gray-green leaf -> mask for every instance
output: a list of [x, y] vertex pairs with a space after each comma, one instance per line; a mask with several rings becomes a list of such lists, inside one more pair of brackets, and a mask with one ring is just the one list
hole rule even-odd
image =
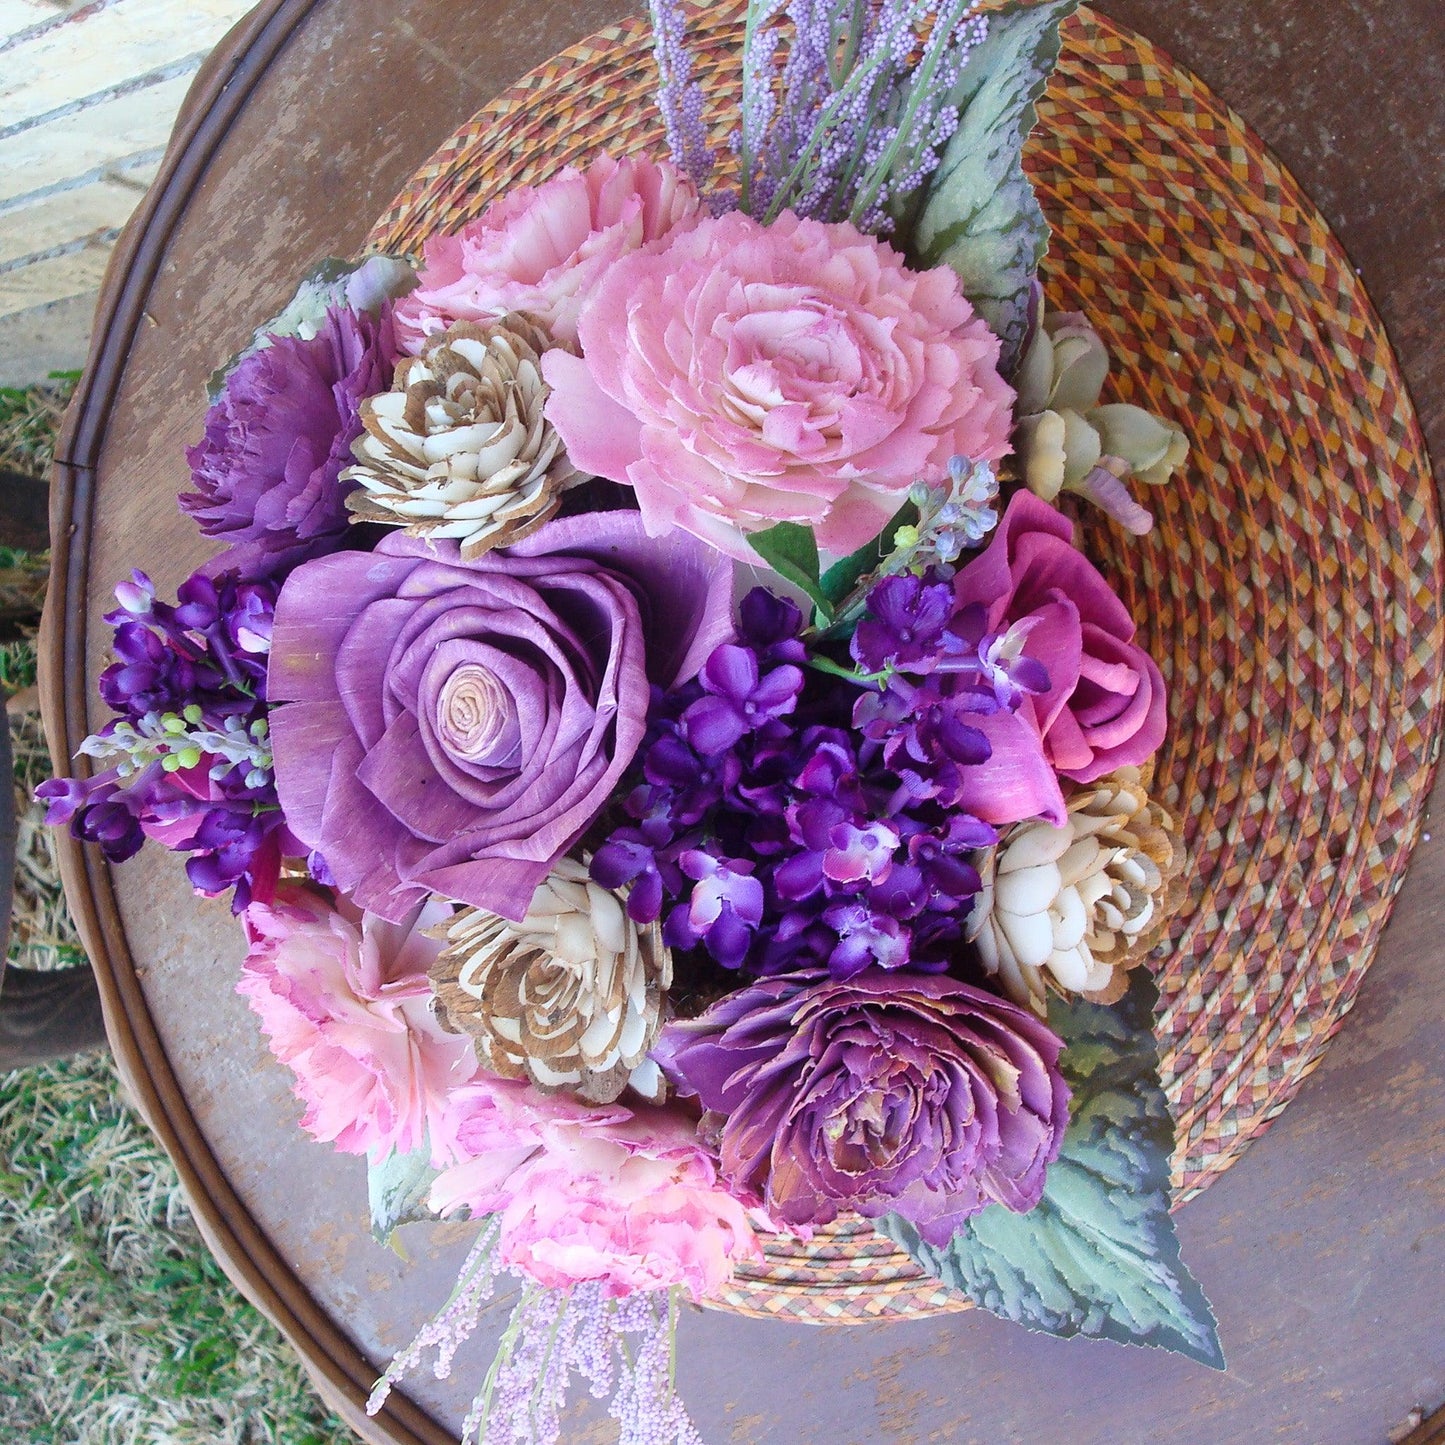
[[971, 53], [954, 93], [961, 121], [924, 191], [905, 200], [899, 226], [914, 261], [925, 268], [948, 263], [959, 275], [965, 295], [1003, 341], [1002, 370], [1006, 378], [1013, 374], [1026, 336], [1030, 288], [1047, 247], [1048, 227], [1021, 163], [1024, 141], [1036, 120], [1036, 104], [1059, 57], [1059, 25], [1076, 10], [1080, 0], [1017, 0], [988, 14], [988, 37]]
[[425, 1208], [427, 1193], [438, 1172], [430, 1166], [430, 1148], [425, 1145], [409, 1154], [393, 1153], [378, 1164], [368, 1163], [368, 1190], [373, 1237], [381, 1244], [387, 1244], [393, 1231], [400, 1225], [432, 1217]]
[[1212, 1313], [1199, 1285], [1183, 1265], [1169, 1210], [1169, 1174], [1174, 1132], [1159, 1079], [1152, 1017], [1158, 989], [1141, 967], [1123, 1001], [1107, 1007], [1079, 1000], [1050, 1006], [1050, 1024], [1065, 1041], [1064, 1072], [1073, 1091], [1071, 1120], [1060, 1157], [1050, 1169], [1042, 1202], [1028, 1214], [1015, 1214], [995, 1204], [978, 1215], [943, 1249], [927, 1245], [906, 1221], [891, 1215], [879, 1226], [926, 1270], [996, 1314], [1059, 1337], [1082, 1335], [1171, 1350], [1222, 1371], [1224, 1362]]

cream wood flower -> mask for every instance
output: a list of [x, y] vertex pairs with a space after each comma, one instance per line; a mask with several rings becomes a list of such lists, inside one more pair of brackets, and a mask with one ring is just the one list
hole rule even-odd
[[1189, 448], [1186, 434], [1143, 408], [1127, 404], [1098, 404], [1110, 367], [1103, 340], [1080, 314], [1063, 313], [1043, 317], [1021, 362], [1016, 381], [1018, 395], [1013, 443], [1028, 487], [1051, 503], [1061, 491], [1072, 491], [1089, 499], [1135, 533], [1147, 532], [1153, 524], [1149, 512], [1134, 500], [1123, 484], [1129, 478], [1154, 486], [1168, 482], [1186, 462]]
[[640, 927], [627, 916], [621, 896], [592, 882], [585, 863], [563, 857], [537, 889], [525, 919], [517, 924], [480, 909], [463, 909], [439, 933], [446, 946], [429, 973], [445, 1026], [473, 1037], [482, 1066], [505, 1078], [525, 1078], [547, 1090], [568, 1090], [594, 1103], [612, 1102], [629, 1084], [648, 1099], [662, 1100], [662, 1074], [647, 1056], [661, 1026], [663, 1001], [671, 984], [671, 958], [656, 924]]
[[426, 340], [422, 354], [398, 362], [393, 391], [366, 400], [360, 411], [365, 430], [352, 446], [356, 462], [341, 478], [361, 484], [345, 500], [354, 520], [404, 526], [411, 535], [460, 540], [463, 560], [517, 541], [550, 520], [560, 505], [562, 491], [581, 478], [567, 458], [558, 434], [542, 413], [549, 390], [540, 373], [540, 357], [552, 344], [546, 333], [528, 317], [515, 313], [490, 326], [462, 322]]
[[970, 920], [969, 934], [990, 974], [995, 974], [1008, 997], [1044, 1016], [1048, 987], [1109, 1003], [1124, 993], [1126, 970], [1140, 963], [1157, 941], [1169, 917], [1171, 885], [1182, 868], [1183, 855], [1172, 818], [1147, 796], [1138, 768], [1122, 769], [1077, 792], [1068, 801], [1068, 822], [1058, 829], [1045, 821], [1028, 821], [1007, 830], [996, 849], [976, 858], [984, 884]]

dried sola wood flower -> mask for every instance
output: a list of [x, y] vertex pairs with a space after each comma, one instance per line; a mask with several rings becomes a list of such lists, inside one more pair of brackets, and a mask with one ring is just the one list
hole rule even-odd
[[473, 1036], [482, 1065], [504, 1078], [528, 1079], [544, 1089], [567, 1089], [594, 1103], [610, 1103], [629, 1085], [656, 1102], [662, 1098], [661, 1074], [646, 1056], [660, 1029], [663, 1001], [671, 984], [671, 958], [656, 924], [638, 926], [627, 916], [623, 897], [591, 881], [586, 864], [564, 856], [537, 889], [525, 918], [518, 924], [481, 909], [462, 909], [440, 933], [446, 946], [429, 973], [444, 1025]]
[[1019, 824], [1006, 831], [996, 849], [978, 857], [983, 884], [969, 926], [969, 937], [1009, 998], [1043, 1016], [1046, 1012], [1046, 986], [1106, 1004], [1123, 995], [1126, 971], [1141, 962], [1157, 941], [1169, 917], [1168, 896], [1185, 860], [1173, 818], [1148, 797], [1138, 768], [1124, 768], [1080, 789], [1068, 799], [1068, 819], [1061, 828], [1039, 819]]
[[464, 561], [519, 540], [550, 520], [560, 505], [562, 491], [580, 479], [542, 410], [549, 390], [540, 373], [540, 356], [553, 344], [544, 329], [519, 312], [487, 326], [463, 321], [426, 340], [421, 354], [398, 362], [393, 390], [367, 399], [360, 411], [365, 430], [352, 446], [356, 462], [342, 477], [361, 485], [345, 499], [354, 521], [405, 526], [411, 536], [459, 539]]

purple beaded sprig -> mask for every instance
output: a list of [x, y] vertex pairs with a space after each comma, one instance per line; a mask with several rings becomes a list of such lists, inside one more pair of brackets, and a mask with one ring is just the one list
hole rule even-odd
[[[700, 192], [707, 196], [715, 160], [703, 118], [706, 100], [700, 83], [693, 78], [693, 60], [686, 42], [686, 22], [683, 0], [649, 0], [654, 37], [654, 57], [660, 77], [657, 98], [673, 163], [692, 180]], [[728, 207], [726, 197], [708, 196], [715, 212]]]
[[823, 221], [849, 220], [865, 231], [883, 235], [892, 227], [887, 205], [915, 189], [933, 172], [961, 117], [951, 98], [969, 56], [987, 35], [987, 23], [972, 0], [757, 0], [749, 6], [743, 56], [744, 90], [737, 144], [741, 169], [739, 204], [750, 215], [769, 223], [785, 209]]

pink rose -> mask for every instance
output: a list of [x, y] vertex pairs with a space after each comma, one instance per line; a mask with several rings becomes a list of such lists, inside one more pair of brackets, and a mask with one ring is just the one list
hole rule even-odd
[[786, 520], [812, 525], [823, 548], [842, 553], [857, 549], [881, 531], [915, 480], [942, 481], [952, 455], [991, 460], [1007, 453], [1012, 392], [996, 371], [1000, 343], [973, 313], [952, 270], [909, 271], [896, 251], [847, 224], [824, 224], [785, 213], [770, 227], [737, 212], [699, 223], [615, 263], [597, 287], [577, 322], [583, 356], [549, 352], [542, 367], [553, 392], [545, 408], [578, 468], [633, 486], [650, 533], [679, 525], [741, 560], [753, 557], [743, 535]]
[[[997, 633], [1022, 622], [1027, 630], [1022, 652], [1042, 664], [1050, 678], [1047, 692], [1026, 698], [1015, 719], [1029, 719], [1055, 772], [1084, 784], [1121, 767], [1144, 763], [1162, 743], [1167, 723], [1165, 688], [1161, 673], [1151, 657], [1133, 642], [1136, 627], [1127, 610], [1100, 573], [1073, 544], [1073, 523], [1027, 490], [1016, 493], [987, 548], [960, 571], [953, 586], [959, 607], [977, 603], [986, 610], [988, 630]], [[996, 822], [988, 810], [989, 768], [977, 768], [980, 816]], [[1001, 713], [980, 721], [986, 732], [992, 721], [1010, 716]], [[1016, 742], [991, 737], [998, 755], [1003, 742]]]
[[419, 284], [395, 309], [396, 333], [404, 350], [418, 354], [425, 338], [459, 320], [490, 321], [521, 310], [537, 316], [561, 346], [576, 346], [578, 311], [617, 259], [693, 220], [699, 203], [691, 181], [669, 164], [633, 157], [619, 160], [603, 155], [582, 171], [569, 166], [540, 186], [523, 186], [511, 192], [455, 235], [430, 238], [425, 244]]
[[442, 946], [421, 931], [450, 917], [451, 907], [433, 900], [413, 912], [405, 923], [393, 924], [357, 910], [343, 900], [334, 907], [314, 891], [298, 884], [281, 884], [273, 904], [252, 903], [243, 916], [250, 947], [237, 988], [248, 999], [277, 1058], [294, 1072], [296, 1095], [307, 1105], [301, 1126], [317, 1140], [379, 1161], [392, 1151], [410, 1153], [429, 1141], [433, 1164], [447, 1163], [457, 1152], [445, 1106], [449, 1092], [476, 1074], [471, 1041], [443, 1032], [432, 1010], [427, 971]]
[[695, 1126], [684, 1115], [669, 1109], [585, 1106], [566, 1095], [545, 1095], [525, 1084], [481, 1077], [452, 1096], [453, 1133], [469, 1158], [442, 1172], [432, 1185], [428, 1205], [443, 1216], [465, 1206], [474, 1215], [500, 1215], [499, 1257], [549, 1289], [600, 1279], [617, 1298], [637, 1290], [685, 1286], [696, 1300], [715, 1293], [727, 1282], [737, 1261], [762, 1257], [745, 1206], [718, 1184], [714, 1158], [697, 1141]]

